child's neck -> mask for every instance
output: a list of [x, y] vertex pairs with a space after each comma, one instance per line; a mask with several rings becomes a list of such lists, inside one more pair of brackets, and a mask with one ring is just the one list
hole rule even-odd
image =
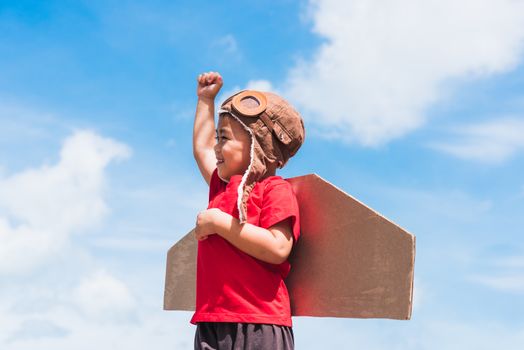
[[264, 178], [277, 175], [276, 174], [277, 164], [277, 163], [275, 162], [267, 164], [267, 169], [265, 175], [262, 177]]

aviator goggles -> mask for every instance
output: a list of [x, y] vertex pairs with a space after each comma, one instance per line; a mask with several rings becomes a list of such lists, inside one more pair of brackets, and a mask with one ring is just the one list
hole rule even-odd
[[221, 106], [225, 106], [229, 103], [231, 103], [230, 107], [231, 111], [222, 108], [220, 112], [231, 113], [239, 117], [254, 118], [258, 118], [266, 125], [270, 132], [276, 135], [281, 142], [287, 145], [292, 142], [292, 137], [283, 125], [277, 121], [275, 122], [271, 119], [273, 113], [268, 108], [268, 104], [266, 96], [262, 92], [251, 90], [244, 90], [228, 98]]

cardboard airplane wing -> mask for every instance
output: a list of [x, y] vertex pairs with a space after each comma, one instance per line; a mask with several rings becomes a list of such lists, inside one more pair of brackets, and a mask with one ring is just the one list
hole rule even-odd
[[[407, 319], [411, 318], [414, 273], [415, 237], [387, 219], [315, 174], [287, 179], [292, 185], [300, 207], [301, 223], [301, 235], [290, 257], [292, 269], [286, 281], [290, 295], [292, 316], [305, 316]], [[191, 231], [168, 251], [164, 299], [164, 310], [194, 310], [195, 302], [197, 242]]]

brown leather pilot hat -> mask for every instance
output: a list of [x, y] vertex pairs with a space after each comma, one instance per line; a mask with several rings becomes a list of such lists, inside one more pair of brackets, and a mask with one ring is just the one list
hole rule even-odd
[[268, 159], [273, 160], [282, 161], [280, 168], [296, 153], [304, 141], [305, 135], [304, 123], [299, 113], [284, 99], [278, 95], [270, 92], [264, 92], [252, 90], [244, 90], [228, 98], [222, 105], [219, 114], [227, 113], [232, 115], [238, 119], [246, 126], [253, 131], [253, 134], [258, 141]]

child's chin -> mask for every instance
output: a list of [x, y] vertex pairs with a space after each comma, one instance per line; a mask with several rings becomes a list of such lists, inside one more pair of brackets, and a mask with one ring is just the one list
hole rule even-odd
[[218, 175], [221, 179], [225, 181], [229, 181], [230, 179], [230, 175], [220, 170], [220, 167], [218, 167], [217, 171]]

